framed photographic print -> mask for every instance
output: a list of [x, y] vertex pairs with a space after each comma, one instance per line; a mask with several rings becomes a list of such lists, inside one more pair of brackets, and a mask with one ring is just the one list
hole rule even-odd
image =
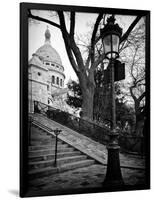
[[150, 189], [150, 11], [140, 10], [119, 9], [98, 7], [65, 6], [60, 5], [25, 3], [20, 3], [20, 134], [20, 197], [28, 197], [69, 194], [122, 191]]

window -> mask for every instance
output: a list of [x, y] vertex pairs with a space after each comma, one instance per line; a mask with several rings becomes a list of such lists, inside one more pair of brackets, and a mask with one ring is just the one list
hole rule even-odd
[[57, 81], [56, 82], [58, 86], [59, 84], [59, 77], [57, 77]]
[[41, 74], [42, 73], [38, 72], [38, 76], [41, 76]]
[[47, 85], [47, 89], [49, 92], [49, 85]]
[[55, 66], [55, 64], [51, 64], [51, 66]]
[[50, 65], [50, 63], [48, 62], [46, 62], [46, 65]]
[[55, 84], [55, 76], [52, 76], [52, 83]]
[[62, 86], [62, 79], [60, 79], [60, 86]]

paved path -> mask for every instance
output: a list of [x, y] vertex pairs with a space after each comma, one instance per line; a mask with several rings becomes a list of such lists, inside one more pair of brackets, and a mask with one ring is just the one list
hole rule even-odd
[[[96, 164], [91, 166], [65, 172], [57, 174], [47, 177], [36, 179], [30, 182], [30, 191], [41, 192], [41, 191], [45, 192], [59, 190], [59, 191], [67, 189], [71, 189], [96, 188], [102, 188], [102, 183], [105, 177], [106, 171], [106, 167], [102, 165], [98, 165]], [[146, 182], [144, 179], [145, 175], [143, 170], [125, 169], [123, 167], [122, 172], [123, 178], [126, 185], [131, 185], [135, 186], [142, 185]]]

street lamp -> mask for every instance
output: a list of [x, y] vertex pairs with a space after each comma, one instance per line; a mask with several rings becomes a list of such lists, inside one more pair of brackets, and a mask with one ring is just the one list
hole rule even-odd
[[100, 32], [102, 39], [104, 49], [105, 57], [105, 58], [109, 59], [110, 64], [109, 65], [110, 78], [111, 98], [111, 130], [109, 135], [110, 137], [110, 141], [107, 147], [108, 152], [108, 156], [107, 171], [105, 179], [103, 183], [103, 186], [111, 189], [112, 188], [121, 188], [124, 184], [122, 177], [120, 166], [119, 154], [119, 150], [120, 148], [118, 144], [118, 135], [116, 128], [116, 114], [115, 95], [115, 91], [114, 80], [115, 76], [114, 67], [115, 60], [119, 57], [119, 47], [120, 39], [122, 34], [122, 30], [117, 23], [116, 25], [114, 15], [113, 15], [107, 19], [107, 23], [104, 27], [104, 28], [100, 30]]
[[117, 23], [116, 25], [115, 23], [115, 19], [113, 15], [111, 17], [107, 19], [107, 23], [104, 27], [104, 28], [100, 30], [101, 32], [102, 40], [104, 49], [105, 57], [110, 60], [110, 59], [114, 59], [114, 60], [119, 57], [119, 47], [120, 39], [122, 34], [122, 30]]

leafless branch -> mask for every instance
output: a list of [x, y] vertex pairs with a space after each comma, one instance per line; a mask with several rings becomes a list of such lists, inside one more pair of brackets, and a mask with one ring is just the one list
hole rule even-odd
[[91, 55], [91, 63], [93, 64], [94, 63], [95, 55], [95, 46], [94, 48], [95, 44], [96, 35], [101, 19], [102, 21], [103, 15], [103, 13], [100, 13], [98, 16], [94, 25], [94, 27], [91, 39], [91, 52], [89, 52]]
[[71, 37], [74, 37], [75, 23], [75, 12], [72, 11], [71, 14], [70, 19], [71, 17], [70, 22], [70, 33]]
[[60, 28], [60, 25], [50, 20], [37, 16], [33, 15], [29, 9], [28, 11], [28, 17], [33, 19], [47, 23], [54, 26], [58, 28]]
[[132, 23], [127, 30], [123, 35], [120, 41], [120, 43], [127, 39], [130, 33], [139, 21], [142, 17], [141, 14], [139, 17], [138, 15]]
[[[74, 60], [73, 63], [78, 63], [76, 64], [78, 65], [73, 65], [73, 68], [78, 75], [79, 70], [78, 72], [78, 66], [80, 66], [81, 71], [84, 72], [85, 70], [82, 55], [81, 57], [81, 53], [75, 42], [73, 37], [70, 37], [70, 35], [67, 31], [66, 27], [65, 20], [64, 16], [63, 11], [58, 11], [59, 21], [60, 19], [60, 25], [61, 29], [65, 44], [65, 46], [67, 50], [67, 52], [72, 53], [72, 51], [76, 59], [76, 62]], [[73, 56], [72, 56], [68, 58], [73, 58]], [[70, 59], [71, 63], [73, 62]]]

